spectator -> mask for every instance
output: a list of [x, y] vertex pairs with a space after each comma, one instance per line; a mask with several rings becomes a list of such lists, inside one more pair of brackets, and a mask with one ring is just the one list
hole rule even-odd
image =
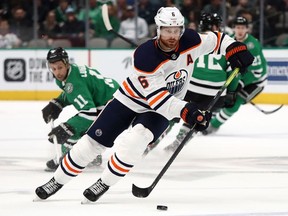
[[127, 4], [126, 0], [117, 0], [116, 4], [117, 6], [117, 16], [120, 21], [122, 21], [126, 19], [125, 14], [126, 9], [127, 5]]
[[[121, 21], [120, 25], [119, 34], [123, 35], [125, 37], [136, 42], [138, 41], [136, 40], [142, 39], [148, 36], [148, 26], [147, 22], [143, 18], [135, 16], [135, 13], [134, 8], [132, 5], [128, 5], [126, 9], [126, 14], [127, 18], [125, 20]], [[136, 29], [136, 21], [137, 23], [137, 32]]]
[[42, 3], [43, 7], [47, 8], [48, 10], [49, 11], [53, 10], [57, 7], [59, 3], [57, 2], [60, 0], [42, 0]]
[[32, 20], [29, 21], [33, 22], [34, 16], [34, 2], [36, 3], [37, 13], [37, 21], [39, 24], [44, 21], [47, 15], [50, 10], [51, 5], [50, 7], [49, 5], [44, 3], [44, 0], [26, 0], [22, 2], [21, 5], [24, 9], [26, 11], [27, 17], [28, 17]]
[[151, 1], [149, 0], [139, 0], [138, 11], [138, 16], [144, 18], [149, 26], [155, 23], [154, 21], [154, 17], [157, 12], [157, 11], [160, 7], [161, 6], [151, 3]]
[[[88, 16], [91, 27], [93, 25], [95, 25], [95, 22], [97, 15], [101, 9], [101, 4], [96, 0], [89, 0], [89, 9]], [[85, 21], [85, 18], [87, 13], [86, 8], [82, 8], [78, 14], [77, 18], [82, 21]]]
[[279, 23], [275, 25], [279, 31], [279, 33], [287, 33], [288, 25], [288, 0], [281, 0], [283, 1], [279, 2], [279, 6], [278, 9], [280, 12], [279, 19]]
[[60, 25], [61, 25], [65, 22], [67, 18], [66, 15], [66, 11], [68, 8], [69, 4], [68, 0], [59, 0], [59, 4], [55, 9], [56, 19], [59, 24]]
[[10, 22], [10, 31], [17, 35], [17, 37], [25, 44], [21, 44], [23, 45], [27, 44], [28, 40], [29, 42], [33, 36], [33, 29], [31, 20], [28, 19], [26, 15], [26, 12], [22, 6], [17, 6], [12, 9], [12, 15], [13, 17]]
[[237, 5], [231, 7], [231, 9], [229, 11], [231, 16], [234, 16], [240, 12], [238, 11], [245, 10], [250, 10], [251, 12], [252, 8], [253, 10], [252, 5], [250, 5], [248, 0], [238, 0], [238, 1]]
[[10, 27], [8, 21], [4, 19], [0, 20], [0, 48], [15, 48], [20, 46], [21, 44], [21, 40], [15, 34], [10, 32]]
[[60, 27], [57, 22], [56, 19], [55, 11], [53, 10], [51, 10], [47, 15], [44, 21], [45, 22], [40, 23], [39, 31], [39, 35], [40, 37], [48, 40], [51, 39], [56, 38], [60, 31], [61, 30]]
[[2, 0], [0, 3], [0, 19], [5, 19], [9, 20], [11, 17], [11, 6], [8, 2], [8, 0]]
[[198, 2], [195, 0], [183, 0], [182, 4], [180, 6], [181, 9], [180, 10], [183, 15], [188, 21], [188, 22], [192, 21], [196, 21], [195, 19], [195, 15], [197, 18], [200, 14], [200, 10], [198, 6]]
[[61, 28], [61, 32], [63, 36], [69, 39], [74, 47], [79, 47], [84, 46], [85, 42], [84, 40], [85, 24], [84, 22], [77, 19], [74, 9], [71, 7], [69, 7], [66, 11], [66, 20]]
[[176, 7], [175, 0], [164, 0], [164, 6], [167, 7]]
[[[110, 41], [115, 38], [115, 34], [111, 32], [107, 31], [107, 30], [104, 24], [101, 12], [101, 9], [95, 18], [95, 37], [100, 37], [108, 39]], [[117, 16], [117, 10], [116, 6], [111, 3], [108, 3], [108, 12], [109, 18], [111, 25], [115, 31], [118, 31], [120, 26], [120, 21]]]
[[213, 14], [215, 13], [219, 15], [221, 17], [223, 17], [223, 13], [222, 0], [210, 0], [210, 3], [205, 5], [201, 13], [209, 13]]

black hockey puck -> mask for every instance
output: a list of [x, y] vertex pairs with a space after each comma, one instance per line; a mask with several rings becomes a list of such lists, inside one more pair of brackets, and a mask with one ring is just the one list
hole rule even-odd
[[163, 205], [157, 205], [157, 210], [164, 210], [164, 211], [168, 210], [168, 207]]

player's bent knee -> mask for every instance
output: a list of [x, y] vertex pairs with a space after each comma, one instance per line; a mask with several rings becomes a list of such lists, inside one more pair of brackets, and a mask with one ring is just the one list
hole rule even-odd
[[125, 162], [133, 164], [143, 153], [145, 150], [147, 146], [154, 138], [154, 136], [152, 132], [141, 124], [137, 124], [132, 128], [128, 131], [125, 137], [119, 141], [119, 147], [117, 151], [117, 155], [119, 155], [119, 157], [124, 159], [125, 157]]
[[95, 159], [97, 155], [102, 154], [105, 150], [106, 148], [102, 145], [97, 142], [91, 138], [86, 134], [74, 145], [70, 153], [72, 158], [78, 163], [85, 166], [90, 162], [94, 160]]

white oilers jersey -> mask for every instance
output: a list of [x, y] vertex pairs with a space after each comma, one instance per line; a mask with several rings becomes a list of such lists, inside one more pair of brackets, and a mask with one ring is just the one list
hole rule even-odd
[[134, 53], [134, 71], [122, 84], [119, 89], [114, 95], [118, 100], [131, 109], [138, 113], [150, 111], [155, 111], [170, 120], [176, 117], [180, 117], [180, 112], [187, 102], [182, 100], [186, 93], [189, 81], [193, 72], [194, 62], [199, 56], [213, 52], [225, 55], [225, 51], [228, 45], [236, 41], [225, 34], [211, 32], [205, 35], [200, 35], [195, 31], [190, 29], [186, 29], [179, 42], [179, 44], [175, 51], [171, 52], [164, 52], [158, 47], [156, 39], [149, 40], [138, 47]]

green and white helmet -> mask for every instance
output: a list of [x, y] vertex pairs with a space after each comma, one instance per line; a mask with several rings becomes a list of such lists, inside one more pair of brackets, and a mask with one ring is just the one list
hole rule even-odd
[[162, 27], [177, 26], [182, 27], [181, 37], [185, 30], [184, 25], [184, 18], [180, 11], [175, 7], [161, 7], [158, 11], [155, 17], [154, 16], [155, 23], [157, 27], [157, 36], [159, 39], [160, 33], [160, 28]]

